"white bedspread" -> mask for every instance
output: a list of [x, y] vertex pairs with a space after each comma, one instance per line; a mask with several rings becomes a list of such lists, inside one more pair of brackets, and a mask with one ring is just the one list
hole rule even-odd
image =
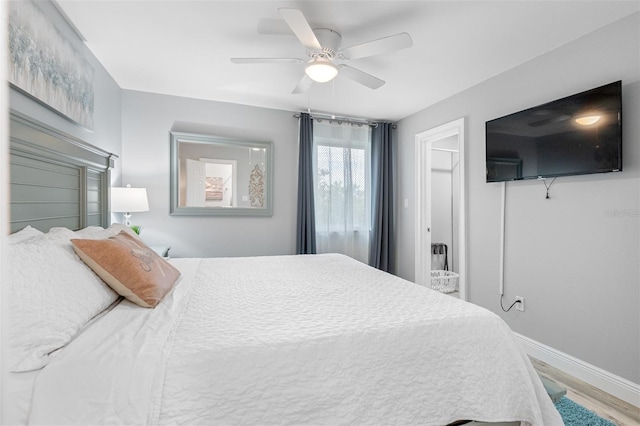
[[175, 259], [171, 262], [183, 272], [182, 280], [169, 297], [153, 311], [123, 302], [68, 346], [38, 376], [30, 418], [31, 424], [187, 424], [191, 425], [354, 424], [442, 425], [461, 419], [488, 421], [521, 421], [536, 425], [563, 425], [560, 418], [508, 326], [495, 314], [473, 305], [396, 278], [339, 255], [320, 255], [215, 259]]

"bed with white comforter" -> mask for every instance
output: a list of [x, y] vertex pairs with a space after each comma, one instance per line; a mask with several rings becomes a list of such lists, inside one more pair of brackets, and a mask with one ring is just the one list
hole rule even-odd
[[28, 419], [29, 424], [268, 425], [272, 424], [311, 425], [444, 425], [458, 420], [517, 421], [532, 425], [557, 426], [563, 423], [510, 329], [498, 316], [484, 309], [403, 280], [339, 255], [313, 255], [210, 259], [171, 259], [183, 276], [170, 294], [154, 309], [141, 308], [125, 300], [85, 328], [41, 369], [36, 379]]

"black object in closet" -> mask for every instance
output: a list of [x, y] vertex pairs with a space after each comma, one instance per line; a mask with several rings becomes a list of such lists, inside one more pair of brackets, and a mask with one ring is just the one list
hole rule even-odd
[[444, 270], [448, 270], [448, 247], [446, 244], [442, 243], [432, 243], [431, 245], [431, 249], [432, 255], [440, 255], [444, 254]]

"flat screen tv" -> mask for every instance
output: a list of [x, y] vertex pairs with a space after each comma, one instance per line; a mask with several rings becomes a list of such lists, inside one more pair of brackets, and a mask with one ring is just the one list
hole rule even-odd
[[612, 83], [486, 122], [486, 182], [494, 182], [622, 171], [622, 132], [621, 81]]

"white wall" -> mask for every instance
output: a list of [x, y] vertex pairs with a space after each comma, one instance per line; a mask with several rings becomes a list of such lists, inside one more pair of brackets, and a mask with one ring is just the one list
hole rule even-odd
[[[500, 314], [514, 331], [636, 383], [640, 383], [640, 218], [637, 213], [640, 206], [640, 14], [637, 13], [528, 62], [398, 122], [399, 158], [399, 199], [414, 200], [414, 134], [463, 117], [466, 121], [466, 161], [468, 264], [468, 296], [470, 301]], [[485, 150], [484, 127], [485, 121], [608, 83], [622, 79], [624, 171], [619, 173], [558, 178], [551, 189], [551, 199], [545, 199], [546, 189], [538, 180], [508, 183], [506, 239], [506, 302], [512, 302], [517, 295], [526, 297], [526, 312], [504, 314], [500, 309], [498, 288], [499, 262], [500, 184], [485, 184]], [[398, 213], [398, 273], [406, 279], [414, 279], [414, 210], [400, 207]], [[621, 216], [609, 215], [614, 210], [623, 212]]]
[[[293, 254], [295, 250], [296, 208], [297, 188], [298, 122], [290, 112], [232, 104], [125, 90], [122, 95], [123, 145], [123, 184], [147, 188], [150, 211], [133, 215], [135, 223], [143, 226], [142, 238], [150, 244], [170, 245], [172, 257], [207, 257]], [[169, 215], [169, 175], [170, 169], [169, 146], [170, 130], [251, 140], [272, 141], [274, 150], [273, 217], [194, 217]]]

